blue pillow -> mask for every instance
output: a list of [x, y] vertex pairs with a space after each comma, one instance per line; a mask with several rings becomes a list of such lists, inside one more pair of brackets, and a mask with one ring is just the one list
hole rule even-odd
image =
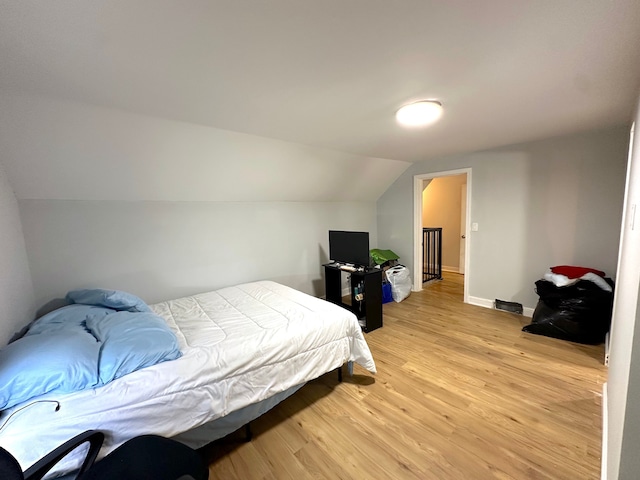
[[100, 289], [81, 289], [68, 292], [66, 298], [71, 301], [77, 304], [91, 305], [109, 308], [121, 311], [121, 310], [133, 312], [151, 312], [151, 310], [143, 300], [132, 294], [123, 291]]
[[76, 304], [63, 307], [53, 311], [41, 317], [34, 321], [27, 331], [26, 336], [31, 335], [44, 333], [48, 334], [65, 329], [69, 329], [84, 330], [85, 321], [89, 315], [94, 316], [103, 316], [114, 312], [114, 310], [101, 307], [97, 307], [89, 305], [79, 305]]
[[98, 364], [100, 345], [92, 335], [85, 331], [68, 329], [50, 334], [43, 334], [26, 336], [8, 345], [0, 350], [0, 409], [9, 408], [37, 396], [56, 391], [63, 393], [68, 393], [92, 387], [98, 383]]
[[152, 313], [115, 312], [106, 316], [92, 316], [87, 319], [86, 325], [89, 330], [102, 344], [100, 351], [98, 371], [100, 383], [105, 384], [115, 379], [142, 368], [150, 366], [165, 361], [179, 358], [181, 354], [175, 335], [162, 318]]

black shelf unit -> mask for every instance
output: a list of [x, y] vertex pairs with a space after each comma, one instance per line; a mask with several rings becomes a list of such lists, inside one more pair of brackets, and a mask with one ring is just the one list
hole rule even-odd
[[[345, 272], [351, 276], [350, 289], [350, 304], [344, 302], [342, 295], [342, 269], [335, 264], [324, 264], [325, 278], [326, 299], [351, 311], [357, 316], [364, 332], [372, 331], [383, 326], [382, 305], [382, 270], [375, 268]], [[362, 301], [357, 301], [355, 288], [359, 285], [363, 286], [362, 293], [364, 297]]]

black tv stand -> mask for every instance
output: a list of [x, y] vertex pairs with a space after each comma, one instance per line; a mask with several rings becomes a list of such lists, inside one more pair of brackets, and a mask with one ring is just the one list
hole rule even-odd
[[[324, 265], [325, 273], [325, 279], [326, 299], [351, 311], [356, 315], [364, 331], [369, 332], [383, 326], [382, 309], [382, 270], [375, 268], [355, 267], [343, 264], [333, 263]], [[343, 270], [351, 276], [350, 297], [350, 304], [343, 301], [342, 294], [342, 274]], [[356, 298], [356, 288], [360, 285], [364, 286], [360, 293], [364, 296], [361, 301]]]

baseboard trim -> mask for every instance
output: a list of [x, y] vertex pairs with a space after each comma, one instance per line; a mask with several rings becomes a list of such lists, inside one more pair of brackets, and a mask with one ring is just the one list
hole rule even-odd
[[491, 300], [486, 299], [478, 297], [470, 296], [468, 298], [468, 303], [474, 305], [492, 309], [494, 308], [494, 302]]
[[602, 440], [601, 463], [601, 480], [607, 480], [608, 476], [607, 471], [608, 438], [608, 408], [607, 385], [606, 381], [603, 385], [602, 400]]
[[458, 267], [442, 266], [441, 269], [443, 272], [460, 273], [460, 269]]
[[[468, 299], [468, 303], [473, 305], [480, 306], [485, 308], [494, 309], [494, 301], [492, 300], [479, 297], [469, 296]], [[534, 309], [529, 307], [523, 307], [523, 316], [531, 318], [533, 315]]]

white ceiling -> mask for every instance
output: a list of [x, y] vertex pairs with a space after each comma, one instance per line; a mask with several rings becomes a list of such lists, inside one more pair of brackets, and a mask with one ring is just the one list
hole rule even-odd
[[[372, 157], [416, 161], [443, 154], [480, 149], [629, 122], [640, 85], [640, 0], [469, 0], [463, 1], [389, 0], [109, 0], [0, 0], [0, 90], [44, 95]], [[446, 110], [440, 122], [426, 130], [403, 130], [394, 123], [394, 111], [405, 102], [426, 98], [440, 99]]]

